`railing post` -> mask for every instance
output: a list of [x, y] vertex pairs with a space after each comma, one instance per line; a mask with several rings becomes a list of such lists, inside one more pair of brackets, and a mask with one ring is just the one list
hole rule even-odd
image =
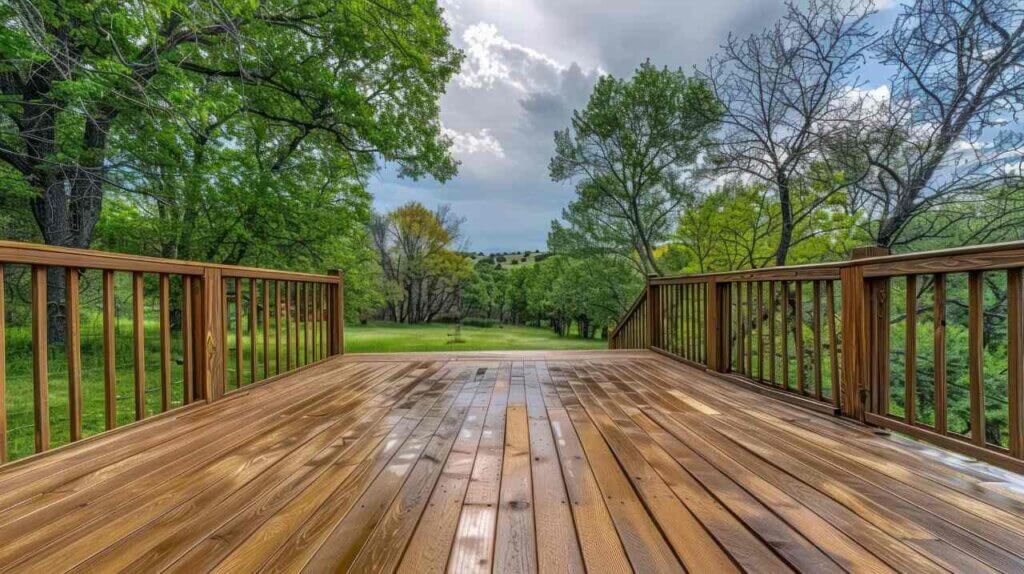
[[337, 283], [331, 286], [330, 308], [329, 312], [330, 320], [330, 355], [340, 355], [344, 353], [344, 271], [339, 269], [331, 272], [338, 277]]
[[647, 347], [657, 347], [657, 342], [658, 330], [656, 326], [657, 317], [657, 286], [652, 284], [652, 279], [657, 276], [653, 274], [647, 274], [646, 279], [647, 307], [646, 330]]
[[707, 282], [707, 291], [705, 315], [705, 321], [706, 365], [709, 371], [721, 372], [721, 362], [722, 322], [720, 290], [717, 280], [712, 279]]
[[225, 391], [223, 335], [224, 327], [223, 304], [223, 283], [221, 269], [207, 266], [204, 270], [200, 285], [200, 297], [193, 300], [198, 316], [193, 323], [194, 333], [193, 340], [197, 346], [194, 356], [197, 367], [196, 382], [207, 402], [212, 402], [222, 397]]
[[[888, 300], [865, 278], [861, 265], [851, 265], [841, 269], [842, 315], [841, 327], [842, 333], [842, 375], [840, 383], [841, 411], [843, 415], [863, 420], [866, 407], [871, 408], [879, 398], [871, 396], [877, 377], [877, 372], [883, 358], [877, 356], [881, 349], [871, 339], [878, 334], [879, 327], [876, 315], [879, 299]], [[852, 250], [851, 261], [889, 254], [889, 250], [881, 247], [865, 247]]]

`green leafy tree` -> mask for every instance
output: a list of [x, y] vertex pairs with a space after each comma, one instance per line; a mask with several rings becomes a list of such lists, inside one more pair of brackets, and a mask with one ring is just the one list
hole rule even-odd
[[555, 133], [555, 151], [548, 170], [554, 181], [575, 181], [577, 197], [563, 212], [565, 223], [553, 222], [549, 242], [554, 251], [584, 255], [612, 255], [632, 259], [643, 273], [661, 273], [653, 251], [670, 235], [679, 207], [692, 193], [686, 179], [716, 124], [721, 108], [704, 82], [687, 77], [681, 70], [660, 69], [645, 61], [628, 80], [605, 75], [599, 80], [585, 108], [573, 112], [571, 127]]
[[[89, 247], [111, 188], [146, 194], [152, 187], [135, 188], [137, 174], [181, 179], [173, 195], [193, 193], [225, 155], [246, 154], [259, 145], [274, 149], [273, 158], [259, 152], [239, 162], [271, 162], [250, 173], [267, 174], [274, 167], [299, 169], [289, 164], [294, 153], [344, 157], [343, 173], [334, 174], [355, 185], [382, 159], [397, 162], [403, 175], [450, 178], [456, 170], [438, 119], [438, 98], [462, 58], [449, 42], [449, 30], [433, 0], [254, 2], [240, 0], [183, 2], [169, 0], [70, 2], [46, 1], [2, 3], [0, 13], [5, 23], [0, 36], [0, 160], [34, 192], [28, 201], [42, 239], [50, 245]], [[63, 281], [49, 281], [51, 308], [63, 300]], [[216, 186], [241, 186], [244, 182], [218, 179]], [[245, 209], [250, 213], [270, 214], [271, 209]], [[164, 235], [174, 232], [161, 226]]]

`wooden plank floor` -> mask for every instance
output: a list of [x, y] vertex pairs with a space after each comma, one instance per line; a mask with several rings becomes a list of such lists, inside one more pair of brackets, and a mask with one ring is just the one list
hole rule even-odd
[[923, 445], [770, 399], [651, 353], [618, 351], [350, 356], [334, 359], [287, 378], [238, 392], [215, 404], [191, 407], [0, 470], [0, 571], [55, 572], [257, 571], [548, 572], [814, 572], [869, 571], [942, 572], [1024, 571], [1024, 479]]

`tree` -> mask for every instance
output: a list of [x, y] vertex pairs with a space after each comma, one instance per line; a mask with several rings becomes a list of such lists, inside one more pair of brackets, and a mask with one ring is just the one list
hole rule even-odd
[[892, 29], [884, 36], [877, 49], [881, 61], [894, 70], [885, 94], [867, 101], [846, 152], [855, 158], [849, 171], [862, 168], [862, 208], [870, 214], [871, 231], [878, 246], [893, 247], [932, 237], [943, 228], [930, 225], [911, 226], [915, 219], [967, 199], [984, 202], [986, 192], [1020, 185], [1024, 154], [1024, 140], [1012, 124], [1024, 109], [1024, 5], [1014, 0], [970, 0], [963, 2], [917, 0], [904, 6]]
[[[448, 42], [448, 29], [432, 0], [380, 0], [372, 2], [250, 2], [241, 0], [180, 2], [145, 0], [129, 7], [112, 0], [85, 2], [17, 1], [0, 5], [4, 26], [0, 38], [0, 159], [35, 192], [29, 203], [43, 240], [52, 246], [89, 247], [107, 193], [140, 167], [128, 153], [139, 143], [137, 128], [142, 118], [198, 120], [197, 129], [222, 145], [243, 145], [210, 128], [236, 119], [260, 118], [283, 156], [310, 141], [322, 154], [346, 156], [350, 164], [349, 181], [366, 176], [381, 158], [399, 163], [402, 173], [414, 177], [430, 175], [443, 180], [453, 175], [456, 167], [439, 123], [437, 100], [450, 76], [457, 70], [461, 56]], [[63, 304], [63, 282], [56, 273], [49, 281], [51, 310]]]
[[441, 206], [432, 212], [417, 202], [410, 202], [385, 215], [375, 215], [370, 229], [386, 282], [395, 287], [390, 291], [399, 293], [401, 297], [388, 300], [385, 313], [392, 321], [417, 323], [430, 321], [442, 313], [458, 308], [460, 291], [463, 282], [472, 272], [471, 260], [453, 249], [459, 238], [462, 219], [455, 217], [448, 206]]
[[[856, 75], [874, 38], [867, 24], [869, 5], [832, 0], [812, 0], [804, 6], [789, 2], [785, 15], [771, 28], [743, 39], [731, 35], [719, 54], [713, 57], [701, 75], [724, 106], [718, 140], [711, 157], [713, 174], [734, 174], [761, 183], [765, 192], [774, 194], [780, 215], [778, 241], [774, 251], [775, 265], [786, 265], [792, 247], [807, 238], [794, 233], [797, 227], [851, 183], [845, 178], [834, 178], [836, 168], [820, 169], [830, 161], [829, 148], [856, 108]], [[795, 206], [795, 185], [821, 184], [815, 199]]]
[[681, 70], [659, 69], [645, 61], [631, 79], [621, 79], [608, 75], [599, 79], [585, 109], [573, 112], [571, 127], [555, 133], [555, 152], [548, 169], [554, 181], [576, 181], [577, 198], [562, 213], [567, 225], [553, 221], [550, 241], [554, 250], [589, 255], [600, 254], [631, 258], [644, 273], [660, 273], [654, 254], [655, 247], [669, 236], [678, 208], [691, 192], [685, 179], [706, 144], [719, 115], [719, 105], [702, 81], [686, 77]]

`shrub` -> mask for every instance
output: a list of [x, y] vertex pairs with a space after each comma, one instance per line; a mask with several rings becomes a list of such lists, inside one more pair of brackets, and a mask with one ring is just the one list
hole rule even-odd
[[462, 324], [466, 326], [488, 328], [494, 327], [499, 325], [499, 321], [491, 318], [469, 317], [462, 320]]

